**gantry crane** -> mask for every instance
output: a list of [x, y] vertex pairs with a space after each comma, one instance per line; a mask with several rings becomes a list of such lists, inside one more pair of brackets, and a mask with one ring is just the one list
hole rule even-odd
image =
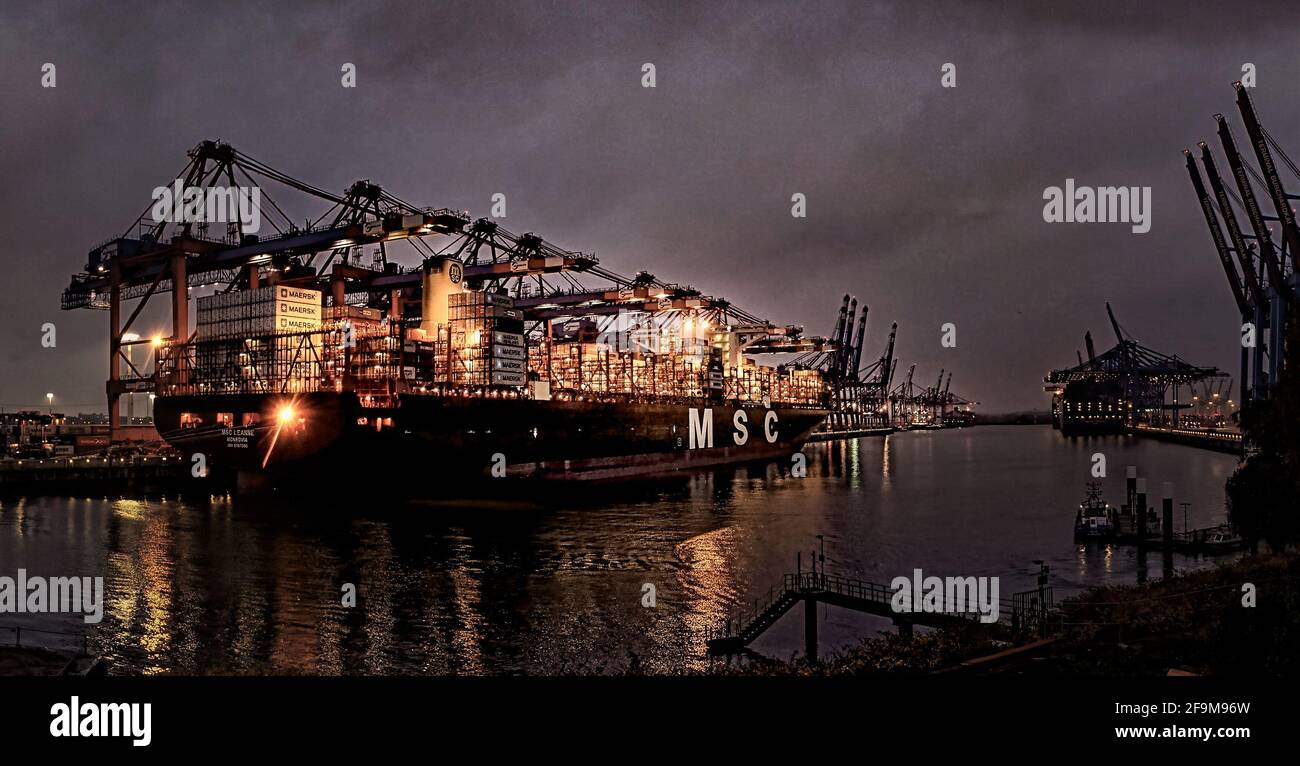
[[821, 371], [831, 386], [831, 412], [824, 427], [830, 431], [851, 431], [885, 426], [888, 422], [888, 395], [897, 325], [892, 325], [885, 353], [881, 358], [864, 369], [862, 365], [869, 308], [864, 302], [861, 315], [857, 315], [858, 299], [845, 293], [834, 330], [826, 346], [801, 355], [792, 362], [794, 366]]
[[[1217, 254], [1221, 262], [1246, 332], [1248, 322], [1253, 328], [1253, 346], [1242, 343], [1241, 360], [1242, 402], [1266, 397], [1276, 385], [1288, 355], [1283, 335], [1288, 314], [1295, 309], [1297, 300], [1296, 269], [1300, 262], [1300, 233], [1291, 204], [1297, 197], [1287, 192], [1273, 157], [1274, 151], [1298, 178], [1300, 170], [1261, 124], [1246, 88], [1239, 81], [1235, 86], [1237, 106], [1259, 170], [1252, 168], [1238, 149], [1230, 124], [1221, 113], [1214, 115], [1216, 131], [1236, 188], [1235, 193], [1222, 181], [1209, 145], [1200, 141], [1201, 160], [1213, 196], [1207, 192], [1189, 150], [1184, 152], [1186, 165]], [[1267, 190], [1275, 215], [1266, 215], [1258, 202], [1251, 181], [1252, 177]], [[1251, 234], [1245, 234], [1238, 225], [1233, 203], [1240, 207], [1250, 225]], [[1277, 221], [1281, 230], [1281, 244], [1275, 243], [1269, 221]], [[1219, 221], [1227, 231], [1226, 239]]]
[[[1176, 424], [1178, 411], [1184, 406], [1179, 401], [1179, 392], [1182, 387], [1211, 379], [1226, 378], [1226, 374], [1213, 367], [1201, 367], [1190, 364], [1176, 356], [1164, 354], [1142, 345], [1125, 332], [1107, 302], [1107, 316], [1116, 338], [1116, 345], [1104, 353], [1093, 357], [1090, 332], [1084, 335], [1090, 350], [1090, 360], [1075, 367], [1053, 370], [1044, 378], [1044, 389], [1053, 394], [1054, 425], [1060, 426], [1062, 398], [1071, 383], [1097, 383], [1114, 386], [1121, 401], [1132, 406], [1127, 425], [1138, 419], [1154, 424], [1163, 422], [1170, 411]], [[1165, 401], [1172, 392], [1172, 401]]]
[[[464, 280], [471, 285], [513, 292], [534, 330], [553, 318], [636, 312], [678, 312], [707, 319], [743, 353], [813, 350], [830, 346], [821, 338], [803, 338], [800, 327], [775, 325], [724, 300], [641, 273], [631, 279], [601, 267], [595, 255], [562, 249], [531, 233], [516, 236], [493, 221], [448, 208], [415, 207], [367, 180], [356, 181], [340, 196], [299, 180], [218, 141], [200, 142], [187, 153], [188, 161], [170, 185], [206, 195], [235, 187], [259, 190], [261, 219], [272, 231], [251, 232], [238, 216], [213, 234], [210, 224], [152, 218], [152, 202], [121, 235], [110, 238], [89, 251], [85, 269], [73, 276], [61, 299], [64, 310], [89, 308], [109, 311], [109, 377], [106, 386], [111, 428], [115, 437], [120, 427], [120, 397], [127, 392], [154, 392], [156, 376], [132, 362], [123, 351], [136, 343], [183, 344], [192, 340], [189, 324], [189, 292], [192, 287], [212, 285], [223, 290], [253, 289], [263, 284], [286, 284], [323, 290], [333, 307], [359, 305], [386, 310], [389, 321], [409, 322], [421, 303], [411, 298], [422, 285], [424, 265], [442, 258], [462, 261]], [[152, 296], [172, 292], [170, 334], [137, 340], [131, 329]], [[329, 204], [319, 216], [295, 222], [270, 192], [296, 194], [310, 204]], [[420, 266], [406, 267], [390, 258], [390, 247], [409, 244], [422, 261]], [[362, 262], [361, 249], [375, 247], [371, 263]], [[424, 240], [431, 237], [449, 238], [439, 249]], [[124, 302], [138, 301], [123, 322]]]

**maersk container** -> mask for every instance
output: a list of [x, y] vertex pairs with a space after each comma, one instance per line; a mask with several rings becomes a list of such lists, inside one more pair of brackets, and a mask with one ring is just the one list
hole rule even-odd
[[526, 375], [522, 373], [499, 371], [492, 371], [491, 380], [492, 385], [516, 386], [521, 387], [526, 383]]
[[321, 316], [321, 307], [317, 304], [296, 303], [280, 301], [275, 304], [275, 313], [277, 317], [283, 317], [288, 316], [314, 320], [319, 323]]
[[522, 373], [526, 372], [525, 364], [523, 360], [515, 359], [506, 359], [494, 357], [490, 360], [493, 371], [501, 371]]
[[319, 308], [321, 304], [321, 291], [281, 285], [275, 285], [274, 301], [282, 303], [313, 304]]

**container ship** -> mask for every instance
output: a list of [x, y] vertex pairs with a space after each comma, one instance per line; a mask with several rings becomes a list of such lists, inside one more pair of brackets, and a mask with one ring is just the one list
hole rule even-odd
[[195, 340], [161, 348], [154, 416], [161, 436], [184, 453], [202, 453], [214, 466], [287, 478], [315, 476], [332, 469], [367, 470], [371, 463], [407, 476], [561, 479], [607, 479], [787, 456], [825, 419], [826, 386], [817, 370], [781, 370], [726, 356], [737, 330], [689, 312], [670, 323], [655, 323], [640, 337], [600, 328], [594, 319], [542, 323], [546, 333], [524, 333], [525, 313], [505, 291], [464, 289], [464, 264], [453, 258], [436, 258], [422, 268], [419, 321], [404, 321], [365, 306], [327, 305], [322, 291], [282, 283], [198, 298]]
[[1044, 391], [1051, 395], [1052, 425], [1066, 436], [1124, 434], [1141, 425], [1167, 426], [1179, 422], [1179, 413], [1189, 405], [1179, 402], [1180, 391], [1194, 391], [1198, 384], [1221, 389], [1229, 377], [1214, 367], [1195, 366], [1174, 355], [1163, 353], [1142, 345], [1125, 332], [1108, 302], [1106, 311], [1116, 339], [1116, 346], [1098, 355], [1090, 330], [1084, 333], [1085, 354], [1076, 350], [1077, 365], [1053, 370], [1044, 378]]
[[[562, 249], [533, 234], [513, 235], [495, 221], [448, 208], [416, 208], [368, 181], [357, 181], [342, 195], [332, 194], [252, 159], [224, 143], [205, 140], [189, 152], [190, 162], [173, 183], [176, 198], [188, 201], [180, 220], [159, 220], [147, 210], [126, 233], [97, 245], [63, 294], [63, 309], [107, 309], [110, 327], [108, 406], [114, 436], [120, 435], [120, 397], [148, 393], [159, 437], [214, 470], [235, 472], [241, 481], [319, 480], [336, 470], [413, 478], [609, 479], [788, 456], [825, 420], [833, 396], [825, 371], [800, 364], [766, 365], [754, 361], [760, 355], [838, 350], [845, 343], [805, 336], [797, 325], [776, 325], [715, 296], [641, 272], [628, 278], [603, 267], [593, 254]], [[231, 178], [249, 178], [262, 201], [259, 233], [250, 233], [240, 205], [224, 208], [235, 217], [213, 223], [211, 203], [249, 191], [219, 186]], [[170, 291], [171, 334], [130, 332], [146, 303]], [[284, 215], [283, 189], [331, 207], [306, 223]], [[419, 263], [407, 267], [394, 258], [400, 247], [415, 252]], [[129, 352], [145, 343], [150, 361], [137, 365]]]
[[1053, 416], [1059, 430], [1066, 436], [1085, 435], [1121, 434], [1126, 433], [1132, 414], [1131, 407], [1123, 396], [1121, 386], [1118, 382], [1110, 380], [1085, 380], [1073, 380], [1064, 386], [1059, 396], [1053, 398]]

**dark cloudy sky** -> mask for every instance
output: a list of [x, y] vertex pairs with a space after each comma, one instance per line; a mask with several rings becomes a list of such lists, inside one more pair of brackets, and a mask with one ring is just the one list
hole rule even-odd
[[[420, 205], [453, 206], [486, 216], [495, 192], [508, 195], [507, 229], [536, 232], [563, 247], [594, 252], [616, 272], [648, 271], [722, 295], [759, 314], [829, 334], [841, 294], [850, 290], [871, 306], [868, 357], [879, 355], [891, 320], [900, 323], [898, 354], [927, 384], [942, 366], [955, 371], [953, 389], [996, 410], [1046, 405], [1040, 380], [1049, 367], [1071, 364], [1088, 328], [1104, 349], [1113, 343], [1103, 308], [1108, 299], [1137, 339], [1199, 363], [1234, 369], [1238, 321], [1184, 170], [1181, 148], [1213, 135], [1213, 113], [1229, 114], [1242, 138], [1231, 86], [1246, 61], [1257, 65], [1256, 105], [1272, 134], [1300, 156], [1300, 4], [1235, 2], [761, 3], [151, 3], [54, 3], [0, 8], [0, 209], [4, 224], [0, 406], [41, 404], [50, 390], [69, 411], [104, 409], [106, 313], [58, 311], [59, 294], [92, 245], [123, 230], [185, 163], [184, 152], [203, 138], [219, 138], [278, 168], [333, 191], [365, 177]], [[1069, 177], [1084, 185], [1152, 186], [1152, 232], [1137, 236], [1124, 224], [1044, 224], [1042, 190]], [[40, 326], [57, 322], [58, 348], [41, 348]], [[956, 63], [958, 88], [940, 88], [940, 67]], [[940, 327], [957, 325], [957, 349], [940, 348]], [[790, 197], [807, 195], [808, 218], [791, 218]], [[341, 88], [340, 66], [357, 66], [358, 88]], [[44, 62], [57, 66], [57, 88], [39, 87]], [[640, 87], [644, 62], [657, 66], [657, 88]]]

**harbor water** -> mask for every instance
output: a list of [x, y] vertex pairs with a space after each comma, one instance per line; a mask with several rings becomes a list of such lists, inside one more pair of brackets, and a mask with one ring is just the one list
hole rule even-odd
[[[1176, 530], [1196, 528], [1223, 521], [1223, 485], [1237, 461], [1230, 455], [1131, 437], [1068, 439], [1043, 426], [982, 426], [955, 430], [916, 432], [806, 445], [807, 476], [795, 477], [788, 462], [710, 471], [655, 481], [562, 488], [525, 502], [366, 499], [363, 492], [340, 493], [346, 500], [34, 497], [0, 499], [0, 576], [104, 577], [104, 621], [87, 626], [80, 615], [0, 614], [0, 626], [22, 626], [24, 643], [86, 642], [121, 674], [507, 674], [673, 673], [708, 670], [704, 638], [735, 610], [765, 597], [801, 559], [805, 569], [824, 541], [827, 572], [886, 584], [899, 575], [999, 576], [1002, 597], [1034, 587], [1040, 560], [1048, 563], [1057, 600], [1090, 585], [1131, 583], [1161, 576], [1160, 554], [1072, 541], [1072, 523], [1098, 452], [1106, 457], [1105, 501], [1123, 503], [1125, 465], [1137, 465], [1150, 484], [1148, 503], [1158, 508], [1162, 482], [1174, 484]], [[822, 605], [819, 619], [822, 656], [891, 627], [888, 621]], [[756, 652], [783, 660], [802, 654], [802, 621], [796, 609], [752, 645]], [[1219, 559], [1178, 554], [1175, 570], [1211, 566]], [[328, 479], [355, 488], [367, 480], [362, 472]], [[12, 640], [12, 630], [0, 629], [0, 642]], [[355, 587], [355, 606], [343, 603]]]

